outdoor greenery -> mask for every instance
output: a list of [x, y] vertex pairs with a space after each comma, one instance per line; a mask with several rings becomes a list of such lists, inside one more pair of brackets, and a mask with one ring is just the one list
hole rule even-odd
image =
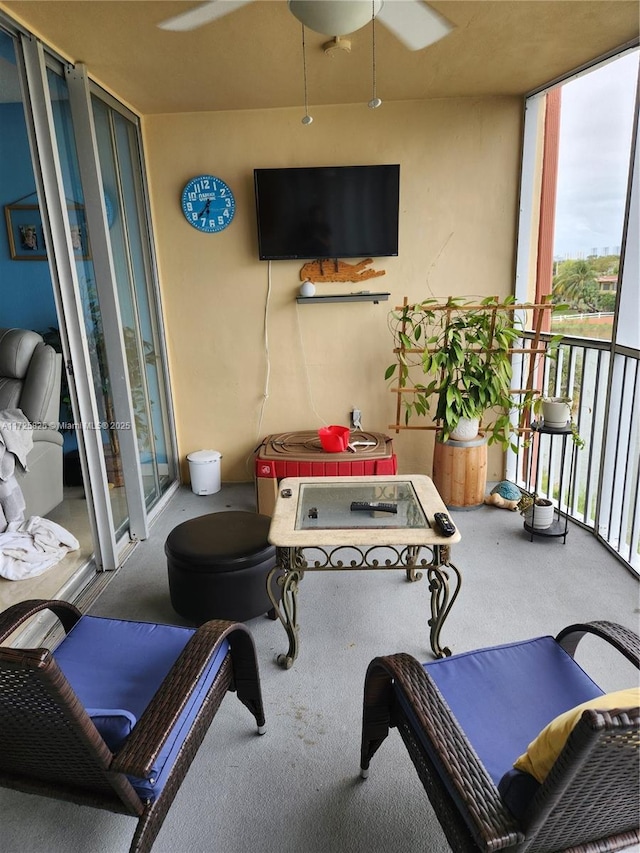
[[[620, 256], [615, 254], [604, 256], [590, 256], [586, 259], [568, 259], [555, 263], [552, 287], [552, 299], [557, 307], [552, 320], [553, 333], [567, 336], [611, 340], [616, 299], [616, 285], [611, 289], [605, 289], [597, 279], [603, 276], [615, 276], [619, 275]], [[563, 307], [559, 303], [564, 301]]]
[[590, 321], [588, 315], [581, 315], [581, 319], [575, 319], [564, 317], [560, 314], [554, 316], [552, 329], [554, 334], [569, 336], [580, 338], [588, 338], [608, 341], [611, 340], [613, 323], [613, 317], [607, 318], [602, 318], [600, 322], [596, 322]]
[[598, 281], [598, 277], [618, 275], [620, 258], [617, 254], [600, 257], [590, 256], [586, 259], [569, 259], [559, 262], [556, 267], [552, 285], [552, 298], [555, 303], [566, 302], [572, 311], [589, 312], [612, 312], [615, 307], [615, 291], [602, 291]]

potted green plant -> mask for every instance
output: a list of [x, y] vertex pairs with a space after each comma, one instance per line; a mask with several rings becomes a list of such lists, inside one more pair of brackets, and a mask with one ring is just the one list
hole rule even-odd
[[567, 396], [555, 396], [533, 395], [532, 410], [540, 425], [554, 429], [570, 428], [573, 443], [580, 449], [584, 448], [586, 442], [580, 435], [576, 424], [572, 416], [572, 399]]
[[524, 519], [526, 525], [535, 529], [548, 529], [552, 524], [554, 520], [554, 507], [553, 503], [550, 499], [541, 497], [533, 493], [524, 492], [518, 503], [517, 507]]
[[571, 413], [572, 399], [569, 397], [543, 397], [541, 401], [542, 405], [542, 414], [544, 423], [550, 426], [566, 426], [571, 419]]
[[540, 414], [545, 425], [552, 427], [565, 427], [571, 418], [571, 414], [572, 398], [565, 396], [540, 396], [534, 405], [534, 410], [536, 414]]
[[[478, 303], [451, 297], [444, 303], [435, 299], [428, 299], [391, 313], [390, 326], [396, 345], [397, 360], [386, 369], [385, 379], [397, 378], [406, 425], [413, 416], [431, 415], [438, 425], [437, 440], [444, 442], [457, 435], [456, 430], [465, 419], [482, 421], [482, 430], [490, 444], [497, 443], [504, 449], [512, 445], [516, 450], [513, 438], [518, 422], [513, 416], [514, 411], [531, 405], [534, 396], [530, 391], [517, 403], [511, 392], [512, 369], [511, 353], [522, 332], [514, 309], [515, 299], [509, 297], [500, 304], [496, 297], [489, 297]], [[427, 382], [414, 382], [415, 369], [427, 377]]]
[[[432, 298], [413, 304], [405, 304], [389, 314], [389, 326], [394, 340], [396, 361], [385, 370], [385, 379], [398, 381], [392, 390], [398, 394], [396, 424], [398, 430], [404, 408], [404, 428], [436, 429], [432, 466], [433, 480], [446, 506], [470, 508], [483, 506], [488, 468], [487, 445], [496, 444], [503, 450], [518, 450], [517, 438], [523, 433], [527, 444], [531, 409], [537, 394], [533, 386], [538, 358], [556, 357], [562, 336], [555, 336], [545, 345], [540, 334], [545, 311], [553, 311], [555, 307], [545, 299], [539, 304], [517, 304], [515, 298], [507, 297], [501, 303], [496, 296], [477, 300], [450, 297], [445, 301]], [[518, 352], [528, 369], [525, 388], [514, 391], [512, 387], [512, 355]], [[480, 430], [476, 438], [458, 439], [457, 427], [466, 419], [477, 419], [471, 434]], [[534, 311], [534, 332], [530, 340], [523, 338], [523, 319], [528, 311]], [[413, 416], [429, 416], [433, 422], [422, 427], [408, 427]]]

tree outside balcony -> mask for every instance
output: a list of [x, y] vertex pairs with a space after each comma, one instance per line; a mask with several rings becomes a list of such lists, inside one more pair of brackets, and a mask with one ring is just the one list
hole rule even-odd
[[620, 256], [616, 255], [590, 256], [585, 259], [567, 259], [556, 263], [552, 286], [552, 298], [554, 303], [567, 305], [563, 312], [561, 308], [553, 314], [553, 332], [589, 338], [610, 339], [616, 300], [615, 288], [603, 289], [601, 282], [604, 277], [610, 278], [618, 275]]

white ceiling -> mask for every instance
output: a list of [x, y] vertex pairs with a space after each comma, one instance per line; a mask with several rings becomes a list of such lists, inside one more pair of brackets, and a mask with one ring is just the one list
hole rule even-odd
[[[189, 0], [0, 0], [0, 7], [18, 19], [72, 62], [85, 62], [91, 76], [141, 114], [287, 107], [303, 104], [301, 27], [282, 0], [257, 0], [192, 32], [180, 33], [160, 30], [156, 24], [198, 4]], [[437, 0], [430, 4], [456, 26], [452, 34], [424, 50], [411, 52], [383, 26], [377, 25], [377, 93], [385, 101], [465, 96], [522, 95], [639, 36], [639, 4], [634, 0]], [[327, 56], [321, 47], [328, 37], [307, 31], [308, 94], [310, 104], [365, 103], [372, 97], [371, 24], [351, 36], [352, 53]]]

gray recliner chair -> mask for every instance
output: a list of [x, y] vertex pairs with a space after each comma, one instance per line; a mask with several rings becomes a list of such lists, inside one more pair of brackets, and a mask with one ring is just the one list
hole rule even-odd
[[33, 425], [33, 447], [27, 457], [27, 472], [17, 463], [15, 473], [26, 503], [25, 517], [46, 515], [63, 500], [63, 438], [58, 429], [60, 401], [62, 358], [53, 348], [44, 342], [42, 336], [32, 330], [0, 328], [0, 409], [20, 409]]

